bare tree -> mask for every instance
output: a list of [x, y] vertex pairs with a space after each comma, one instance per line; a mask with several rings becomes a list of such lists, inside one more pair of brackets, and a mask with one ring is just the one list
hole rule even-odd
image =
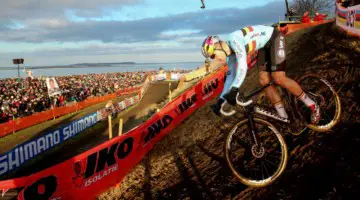
[[332, 9], [334, 5], [334, 0], [293, 0], [291, 6], [298, 14], [302, 14], [307, 11], [308, 11], [311, 16], [317, 12], [328, 14], [334, 11]]

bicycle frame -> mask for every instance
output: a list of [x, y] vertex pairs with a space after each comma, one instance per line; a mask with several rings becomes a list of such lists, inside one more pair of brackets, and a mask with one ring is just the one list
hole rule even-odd
[[[283, 118], [275, 114], [268, 112], [257, 105], [253, 106], [249, 106], [255, 103], [251, 100], [247, 100], [258, 94], [268, 87], [275, 84], [274, 83], [273, 79], [271, 82], [266, 85], [251, 92], [248, 96], [247, 96], [243, 98], [247, 101], [246, 102], [242, 102], [238, 100], [239, 93], [236, 98], [236, 100], [237, 104], [244, 107], [246, 111], [245, 114], [247, 116], [254, 116], [250, 113], [254, 112], [264, 116], [272, 118], [278, 121], [286, 123], [290, 123], [290, 120], [285, 118]], [[226, 99], [225, 101], [222, 105], [220, 111], [223, 115], [227, 116], [231, 116], [237, 112], [235, 110], [228, 112], [223, 111], [223, 106], [227, 103]], [[291, 113], [293, 116], [294, 118], [294, 114], [292, 110]], [[286, 95], [286, 100], [289, 101], [289, 100]]]

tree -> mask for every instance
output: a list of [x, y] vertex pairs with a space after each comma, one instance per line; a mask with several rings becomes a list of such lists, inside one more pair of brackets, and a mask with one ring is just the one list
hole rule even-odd
[[[308, 11], [311, 16], [317, 12], [328, 14], [333, 11], [332, 9], [334, 5], [334, 0], [294, 0], [291, 5], [291, 6], [298, 14], [302, 14]], [[287, 0], [286, 0], [286, 4], [287, 2]]]

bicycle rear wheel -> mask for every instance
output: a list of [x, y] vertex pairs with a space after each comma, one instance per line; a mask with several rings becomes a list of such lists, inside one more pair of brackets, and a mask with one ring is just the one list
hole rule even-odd
[[287, 146], [283, 138], [277, 129], [270, 123], [264, 120], [258, 118], [254, 118], [255, 126], [256, 127], [259, 140], [259, 145], [253, 144], [248, 124], [248, 119], [238, 122], [229, 133], [225, 142], [225, 151], [227, 163], [235, 176], [244, 184], [251, 187], [264, 187], [274, 182], [283, 172], [286, 166], [288, 157]]
[[334, 127], [338, 122], [340, 118], [341, 112], [341, 104], [340, 99], [337, 93], [328, 81], [324, 79], [317, 75], [311, 74], [300, 77], [298, 82], [306, 94], [320, 105], [321, 119], [317, 125], [310, 124], [310, 120], [311, 110], [294, 96], [292, 98], [293, 105], [299, 117], [305, 122], [307, 127], [315, 131], [322, 132], [328, 131]]

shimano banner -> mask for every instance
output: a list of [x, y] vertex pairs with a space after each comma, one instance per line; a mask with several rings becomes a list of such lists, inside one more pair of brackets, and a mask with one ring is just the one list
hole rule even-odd
[[53, 147], [62, 143], [78, 134], [87, 128], [92, 126], [97, 123], [97, 113], [93, 113], [59, 128], [32, 140], [17, 146], [13, 149], [3, 155], [0, 156], [0, 176], [21, 166], [22, 164], [38, 155], [43, 152], [47, 151]]

